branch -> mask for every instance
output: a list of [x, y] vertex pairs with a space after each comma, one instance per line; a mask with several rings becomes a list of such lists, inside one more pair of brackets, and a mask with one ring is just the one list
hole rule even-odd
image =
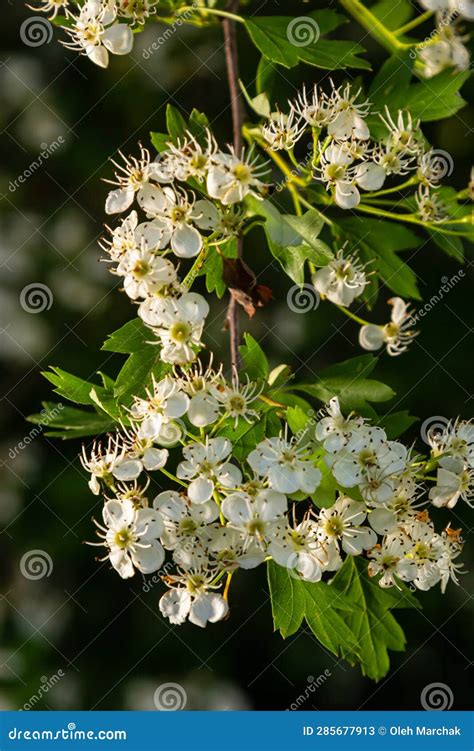
[[[223, 27], [227, 73], [230, 97], [233, 129], [233, 144], [236, 154], [240, 155], [242, 148], [242, 128], [244, 117], [239, 82], [239, 71], [235, 21], [230, 18], [225, 18], [222, 23]], [[238, 305], [231, 295], [228, 307], [226, 321], [230, 335], [231, 363], [233, 375], [240, 365]], [[234, 13], [238, 10], [239, 0], [229, 0], [227, 9], [230, 13]], [[237, 240], [238, 250], [238, 258], [242, 257], [243, 240], [240, 236]]]

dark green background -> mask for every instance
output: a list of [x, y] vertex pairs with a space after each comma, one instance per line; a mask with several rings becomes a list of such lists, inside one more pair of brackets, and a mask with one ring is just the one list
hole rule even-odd
[[[2, 8], [2, 66], [0, 70], [0, 155], [0, 249], [2, 310], [0, 324], [2, 414], [0, 510], [2, 561], [0, 572], [0, 708], [19, 708], [37, 691], [42, 679], [63, 670], [66, 675], [41, 707], [85, 709], [153, 708], [153, 694], [158, 685], [171, 681], [184, 685], [192, 709], [223, 708], [286, 709], [305, 691], [309, 675], [316, 677], [327, 669], [332, 674], [301, 708], [306, 709], [418, 709], [422, 688], [432, 682], [445, 682], [454, 693], [454, 709], [467, 708], [472, 680], [469, 652], [472, 630], [472, 574], [461, 577], [461, 587], [450, 586], [444, 598], [437, 590], [421, 595], [423, 612], [402, 611], [399, 616], [409, 641], [406, 653], [393, 655], [390, 675], [376, 686], [322, 648], [308, 632], [284, 641], [274, 633], [263, 568], [237, 577], [231, 595], [231, 618], [204, 631], [189, 625], [171, 628], [157, 612], [158, 592], [143, 593], [141, 577], [123, 582], [107, 565], [95, 563], [94, 550], [80, 543], [93, 539], [92, 515], [99, 516], [101, 503], [90, 494], [76, 456], [80, 446], [37, 438], [11, 460], [7, 455], [32, 429], [24, 420], [51, 391], [39, 372], [51, 363], [87, 377], [100, 368], [114, 374], [122, 362], [98, 353], [106, 334], [133, 316], [133, 308], [118, 290], [110, 294], [114, 279], [98, 261], [97, 239], [103, 229], [106, 186], [99, 180], [112, 174], [107, 158], [119, 149], [136, 154], [138, 139], [147, 145], [149, 130], [163, 130], [165, 105], [170, 101], [188, 114], [193, 106], [206, 111], [219, 138], [227, 140], [231, 131], [220, 30], [180, 29], [146, 62], [140, 52], [163, 32], [161, 25], [136, 38], [134, 53], [126, 59], [115, 58], [105, 72], [62, 48], [57, 40], [36, 49], [24, 45], [18, 36], [21, 22], [33, 14], [16, 1]], [[472, 272], [427, 315], [412, 351], [400, 358], [382, 357], [376, 374], [399, 394], [387, 408], [408, 409], [421, 419], [472, 415]], [[270, 259], [261, 235], [245, 251], [261, 281], [272, 286], [276, 300], [250, 323], [242, 321], [263, 344], [273, 364], [290, 362], [306, 380], [327, 365], [358, 354], [357, 327], [327, 304], [305, 315], [290, 313], [285, 300], [290, 283]], [[450, 153], [456, 166], [451, 181], [460, 188], [467, 184], [474, 110], [467, 108], [450, 120], [425, 128], [432, 143]], [[427, 243], [410, 260], [426, 300], [440, 288], [442, 277], [455, 275], [460, 265]], [[39, 315], [24, 314], [19, 303], [20, 290], [32, 281], [47, 284], [55, 296], [51, 309]], [[19, 572], [20, 557], [32, 548], [47, 551], [55, 563], [51, 576], [37, 582], [25, 580]], [[16, 192], [7, 187], [35, 158], [42, 144], [63, 135], [66, 144]], [[223, 306], [216, 302], [209, 320], [208, 341], [227, 358]], [[328, 77], [324, 71], [302, 66], [284, 75], [279, 84], [291, 94], [301, 80], [311, 84]], [[318, 4], [265, 2], [251, 4], [252, 12], [303, 15]], [[239, 33], [243, 79], [251, 86], [258, 57], [244, 33]], [[462, 526], [469, 539], [470, 511], [460, 502], [453, 513], [453, 527]], [[363, 40], [377, 69], [386, 54], [368, 39]], [[373, 320], [384, 320], [388, 290], [382, 290], [382, 299]], [[366, 35], [352, 23], [341, 32], [354, 40]], [[418, 425], [407, 438], [420, 441]], [[449, 516], [437, 513], [440, 526]]]

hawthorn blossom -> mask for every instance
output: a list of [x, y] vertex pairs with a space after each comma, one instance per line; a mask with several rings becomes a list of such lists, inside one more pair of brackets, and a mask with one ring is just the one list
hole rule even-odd
[[332, 113], [332, 117], [328, 127], [328, 133], [338, 140], [344, 141], [354, 137], [363, 140], [367, 140], [370, 136], [370, 132], [364, 118], [368, 114], [370, 107], [368, 100], [359, 103], [355, 103], [361, 91], [360, 89], [354, 93], [351, 92], [351, 86], [348, 84], [333, 90], [331, 97]]
[[213, 500], [198, 504], [192, 503], [189, 498], [175, 491], [164, 491], [157, 495], [153, 502], [153, 506], [160, 514], [163, 521], [164, 529], [161, 535], [161, 541], [165, 549], [172, 550], [181, 549], [187, 546], [190, 540], [202, 538], [207, 533], [208, 525], [212, 524], [219, 516], [219, 509]]
[[163, 362], [183, 365], [194, 361], [202, 345], [201, 340], [205, 319], [209, 311], [209, 304], [200, 294], [190, 292], [184, 294], [180, 297], [149, 298], [142, 303], [139, 308], [139, 315], [142, 319], [153, 331], [160, 341], [162, 347], [160, 355]]
[[63, 43], [65, 47], [78, 51], [88, 56], [90, 60], [102, 68], [107, 68], [109, 61], [109, 52], [118, 55], [124, 55], [131, 52], [133, 45], [133, 34], [131, 28], [125, 24], [121, 24], [116, 21], [117, 11], [114, 3], [110, 3], [106, 0], [86, 0], [76, 16], [69, 14], [68, 18], [72, 21], [71, 26], [64, 28], [72, 41]]
[[308, 96], [305, 85], [294, 101], [290, 102], [290, 109], [295, 112], [297, 116], [301, 117], [310, 127], [319, 128], [326, 126], [333, 118], [333, 104], [330, 98], [322, 91], [318, 89], [317, 85], [314, 85], [310, 98]]
[[192, 443], [183, 448], [184, 461], [179, 464], [177, 470], [177, 477], [189, 481], [188, 494], [193, 503], [203, 503], [211, 498], [215, 489], [220, 488], [232, 489], [238, 486], [242, 480], [242, 473], [236, 465], [227, 460], [232, 451], [232, 445], [230, 441], [221, 437], [207, 439], [205, 444], [199, 443]]
[[103, 516], [104, 525], [96, 524], [99, 529], [98, 536], [102, 538], [103, 543], [109, 551], [107, 557], [122, 578], [129, 578], [133, 576], [136, 569], [145, 574], [151, 573], [158, 570], [163, 563], [165, 556], [164, 550], [157, 538], [161, 535], [163, 528], [163, 523], [158, 513], [151, 509], [136, 509], [133, 503], [129, 500], [120, 501], [112, 500], [105, 502]]
[[117, 437], [111, 437], [105, 446], [99, 442], [94, 442], [89, 457], [83, 446], [81, 461], [84, 468], [91, 474], [91, 478], [88, 484], [91, 491], [94, 495], [99, 495], [101, 488], [100, 479], [108, 486], [113, 486], [114, 479], [126, 481], [129, 480], [135, 480], [140, 474], [142, 470], [142, 466], [141, 462], [128, 459], [125, 449]]
[[259, 156], [253, 157], [251, 149], [247, 155], [243, 150], [240, 159], [233, 148], [229, 145], [229, 153], [219, 152], [213, 155], [207, 177], [207, 191], [210, 197], [218, 200], [225, 205], [230, 205], [242, 201], [249, 194], [259, 197], [263, 193], [267, 193], [267, 185], [259, 179], [268, 171], [266, 165], [259, 164]]
[[412, 323], [412, 314], [407, 304], [400, 297], [395, 297], [388, 301], [392, 308], [391, 321], [384, 325], [367, 324], [362, 326], [359, 333], [359, 343], [365, 350], [374, 351], [380, 348], [385, 344], [388, 355], [397, 356], [406, 351], [409, 345], [417, 334], [411, 327]]
[[293, 493], [300, 491], [310, 494], [314, 493], [320, 482], [322, 476], [320, 470], [315, 467], [314, 463], [306, 458], [306, 449], [298, 447], [294, 441], [289, 441], [281, 437], [266, 438], [248, 455], [247, 460], [255, 474], [267, 480], [271, 488], [281, 493]]
[[157, 254], [143, 245], [137, 250], [129, 250], [121, 259], [113, 273], [124, 277], [124, 290], [131, 299], [146, 298], [160, 292], [163, 288], [175, 283], [177, 278], [176, 269], [170, 261]]
[[339, 451], [347, 442], [352, 431], [362, 426], [364, 422], [363, 418], [351, 414], [347, 418], [342, 414], [338, 397], [333, 397], [325, 408], [326, 412], [326, 416], [322, 417], [317, 423], [315, 431], [316, 438], [323, 443], [324, 447], [330, 454]]
[[279, 524], [288, 508], [287, 498], [284, 494], [271, 489], [262, 488], [257, 485], [253, 488], [248, 486], [227, 495], [222, 504], [222, 512], [231, 527], [239, 531], [244, 537], [245, 546], [256, 544], [263, 548], [280, 532]]
[[39, 6], [27, 5], [27, 7], [36, 12], [50, 13], [49, 18], [50, 22], [51, 21], [56, 18], [59, 11], [64, 9], [67, 14], [67, 9], [69, 5], [69, 0], [35, 0], [40, 4]]
[[138, 439], [149, 439], [153, 441], [159, 441], [163, 436], [167, 436], [167, 428], [169, 424], [183, 416], [187, 411], [189, 403], [188, 397], [181, 391], [175, 381], [168, 376], [157, 382], [152, 375], [152, 387], [146, 390], [146, 398], [136, 397], [130, 411], [131, 418], [139, 423], [137, 434]]
[[406, 541], [397, 536], [390, 537], [382, 544], [375, 545], [368, 553], [370, 560], [368, 567], [368, 574], [372, 577], [381, 575], [378, 581], [379, 586], [386, 588], [394, 586], [399, 588], [397, 581], [398, 579], [405, 582], [411, 581], [416, 578], [417, 571], [416, 562], [406, 557], [407, 547]]
[[112, 160], [112, 162], [119, 172], [115, 172], [115, 180], [104, 180], [109, 184], [118, 186], [118, 188], [109, 192], [106, 200], [105, 209], [107, 214], [112, 214], [121, 213], [130, 207], [136, 195], [140, 200], [147, 189], [150, 179], [157, 179], [158, 162], [152, 162], [149, 151], [141, 146], [139, 158], [131, 157], [125, 157], [120, 151], [119, 154], [125, 163], [123, 165]]
[[320, 580], [323, 572], [331, 568], [330, 557], [326, 548], [321, 543], [317, 536], [318, 526], [315, 521], [307, 517], [299, 524], [294, 527], [284, 526], [270, 542], [268, 548], [268, 552], [276, 563], [287, 568], [296, 573], [298, 577], [305, 581], [315, 582]]
[[214, 623], [225, 618], [228, 612], [228, 604], [220, 594], [210, 591], [215, 587], [212, 583], [213, 575], [211, 571], [199, 569], [195, 571], [187, 571], [169, 578], [173, 587], [160, 599], [159, 608], [163, 615], [169, 619], [171, 623], [180, 625], [188, 619], [192, 623], [204, 628], [208, 623]]
[[354, 184], [355, 172], [354, 167], [351, 166], [354, 160], [352, 155], [348, 151], [343, 144], [337, 144], [335, 143], [328, 146], [325, 151], [321, 154], [320, 165], [315, 171], [317, 176], [325, 183], [327, 188], [333, 190], [335, 203], [342, 208], [347, 209], [353, 208], [359, 204], [360, 200], [360, 194], [357, 188]]
[[340, 543], [343, 551], [350, 555], [359, 555], [363, 550], [367, 550], [373, 547], [377, 540], [376, 533], [370, 528], [362, 525], [366, 518], [367, 512], [364, 504], [353, 500], [348, 497], [341, 496], [331, 507], [322, 509], [319, 513], [317, 535], [322, 544]]
[[306, 124], [301, 122], [294, 109], [290, 109], [290, 113], [288, 115], [278, 111], [271, 114], [269, 119], [262, 128], [262, 135], [265, 140], [273, 150], [289, 150], [293, 149], [305, 130]]
[[364, 266], [352, 256], [344, 256], [344, 247], [337, 252], [336, 257], [325, 266], [315, 272], [312, 278], [313, 283], [316, 289], [322, 297], [326, 297], [335, 304], [347, 307], [359, 296], [363, 293], [365, 286], [369, 283], [366, 277]]

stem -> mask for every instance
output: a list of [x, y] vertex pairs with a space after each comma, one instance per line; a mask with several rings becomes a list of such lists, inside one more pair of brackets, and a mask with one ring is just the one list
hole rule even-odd
[[412, 214], [397, 214], [380, 209], [379, 209], [374, 206], [359, 204], [354, 210], [383, 217], [388, 219], [415, 224], [431, 230], [435, 232], [440, 232], [444, 234], [464, 237], [466, 232], [458, 232], [442, 228], [449, 222], [445, 222], [443, 225], [434, 224], [423, 221]]
[[393, 33], [397, 36], [402, 35], [428, 20], [433, 16], [433, 11], [428, 10], [413, 19], [409, 22], [397, 29]]
[[362, 325], [370, 325], [369, 322], [361, 318], [352, 312], [347, 308], [343, 306], [337, 305], [336, 306], [340, 311], [353, 320]]
[[[175, 11], [179, 14], [193, 12], [200, 13], [206, 15], [212, 15], [222, 17], [238, 23], [245, 23], [242, 17], [232, 12], [206, 7], [183, 6]], [[235, 6], [236, 10], [238, 6], [238, 2], [236, 3], [229, 3], [229, 7]]]
[[390, 31], [377, 19], [375, 15], [358, 0], [338, 0], [344, 9], [370, 33], [370, 35], [389, 51], [393, 53], [403, 49], [410, 49], [412, 45], [400, 42], [394, 33]]
[[[233, 129], [233, 146], [238, 157], [242, 150], [242, 130], [244, 115], [239, 84], [239, 76], [238, 55], [236, 39], [236, 31], [235, 22], [242, 20], [234, 12], [238, 10], [239, 0], [228, 0], [228, 9], [225, 13], [222, 24], [223, 28], [226, 65], [229, 88]], [[240, 365], [238, 305], [235, 299], [231, 296], [229, 301], [226, 320], [230, 335], [231, 367], [234, 376]], [[237, 247], [238, 257], [241, 258], [243, 253], [243, 240], [241, 236], [237, 240]]]
[[377, 197], [390, 194], [396, 192], [398, 192], [405, 188], [418, 183], [418, 181], [412, 176], [411, 178], [400, 184], [396, 186], [390, 188], [364, 193], [364, 197]]

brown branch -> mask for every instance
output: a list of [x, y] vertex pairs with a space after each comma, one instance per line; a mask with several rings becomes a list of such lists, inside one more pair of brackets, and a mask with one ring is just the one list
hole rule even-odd
[[[239, 158], [242, 148], [242, 128], [244, 117], [239, 80], [239, 72], [235, 22], [227, 18], [222, 21], [224, 37], [225, 53], [233, 127], [233, 145], [236, 153]], [[240, 365], [238, 304], [231, 295], [228, 307], [226, 321], [230, 336], [231, 363], [233, 376]], [[230, 12], [236, 13], [239, 5], [239, 0], [229, 0], [227, 8]], [[240, 236], [237, 241], [238, 258], [242, 257], [242, 250], [243, 242]]]

